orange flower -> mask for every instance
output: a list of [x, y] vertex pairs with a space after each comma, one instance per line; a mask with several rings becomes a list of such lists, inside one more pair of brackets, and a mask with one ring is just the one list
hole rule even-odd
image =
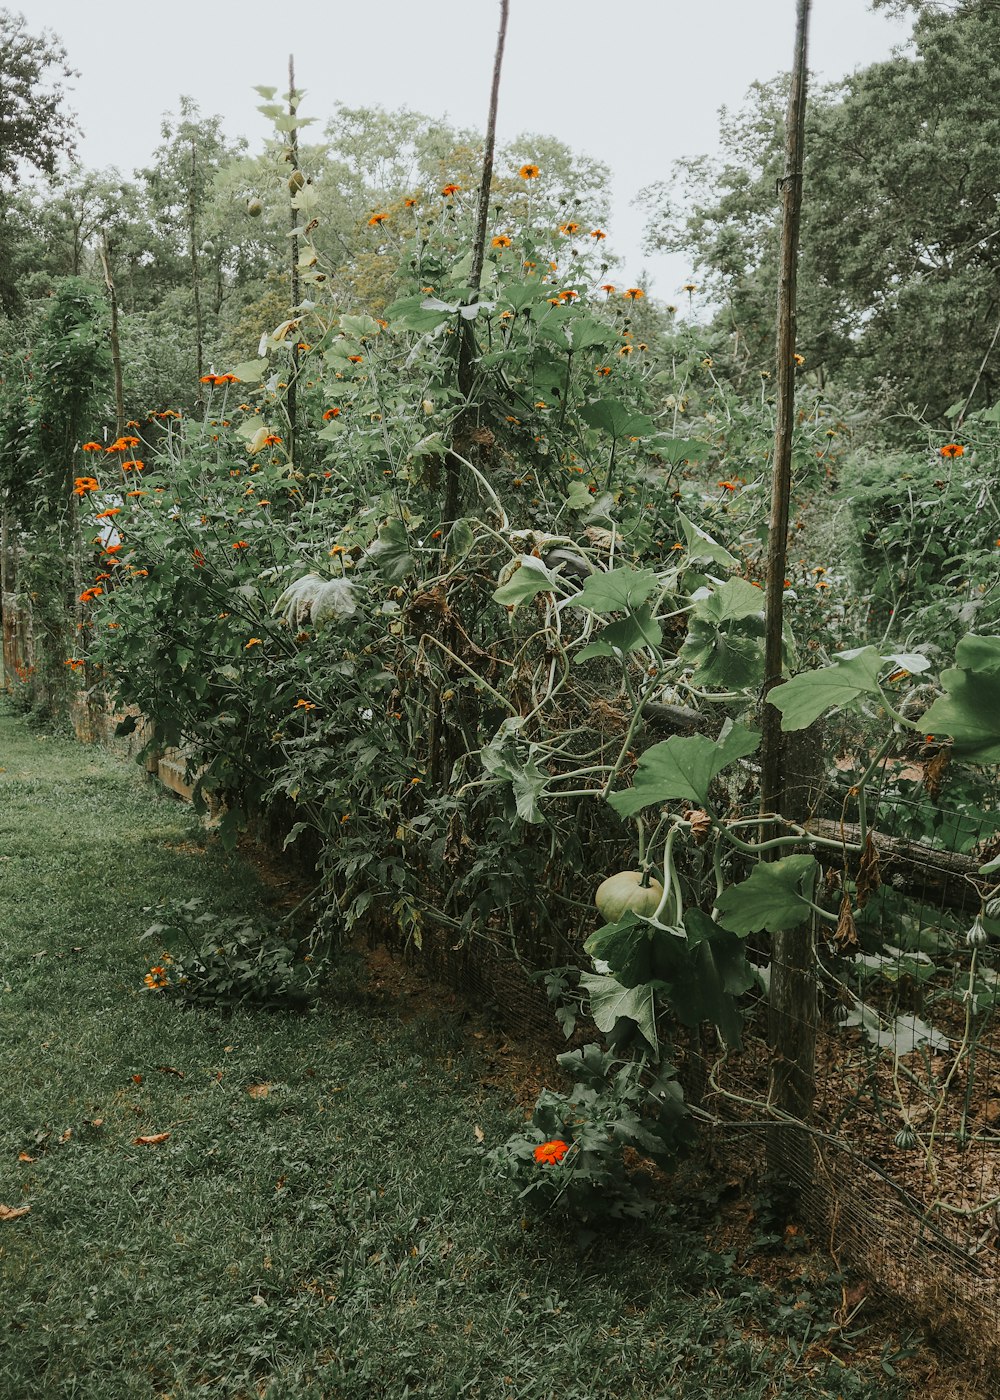
[[508, 235], [495, 235], [491, 241], [491, 247], [501, 249], [510, 248], [512, 245], [512, 240]]
[[141, 472], [145, 469], [145, 465], [142, 461], [134, 460], [130, 460], [122, 463], [122, 471], [127, 472], [133, 470]]
[[377, 226], [382, 224], [389, 216], [388, 212], [375, 213], [369, 218], [368, 223], [369, 226]]
[[323, 421], [328, 421], [337, 417], [340, 416], [341, 410], [339, 407], [331, 407], [323, 413]]
[[730, 480], [721, 480], [716, 483], [719, 488], [729, 492], [736, 491], [738, 483]]
[[274, 434], [268, 434], [264, 439], [263, 444], [265, 447], [278, 445], [282, 444], [283, 440], [281, 436]]
[[688, 293], [693, 293], [698, 290], [696, 284], [690, 283], [690, 282], [683, 285], [682, 290]]
[[643, 298], [645, 294], [642, 289], [633, 287], [625, 290], [623, 296], [626, 298], [634, 301]]
[[962, 445], [954, 443], [948, 443], [939, 448], [939, 452], [942, 457], [947, 458], [956, 458], [964, 455], [965, 448]]
[[609, 295], [616, 291], [616, 286], [613, 284], [602, 284], [599, 289], [605, 291]]
[[237, 383], [241, 382], [238, 377], [231, 373], [227, 373], [216, 377], [216, 383], [221, 384]]
[[630, 344], [625, 344], [618, 348], [618, 356], [624, 356], [631, 355], [634, 350], [634, 346]]
[[81, 497], [88, 492], [93, 492], [99, 490], [99, 483], [94, 477], [76, 477], [74, 483], [73, 493]]
[[576, 299], [579, 295], [577, 291], [572, 289], [565, 289], [559, 293], [559, 298], [561, 301], [568, 302]]
[[414, 208], [417, 202], [416, 198], [412, 197], [408, 197], [404, 199], [404, 206], [408, 208]]
[[363, 356], [359, 355], [354, 355], [348, 357], [350, 363], [357, 364], [363, 362]]
[[234, 550], [243, 550], [248, 548], [248, 542], [244, 540], [239, 540], [232, 543], [230, 547]]
[[196, 547], [192, 552], [192, 556], [195, 568], [199, 568], [204, 567], [205, 561], [205, 557], [201, 550]]
[[110, 556], [120, 551], [122, 547], [121, 543], [108, 545], [104, 551], [104, 554]]
[[244, 649], [249, 649], [254, 646], [262, 644], [262, 639], [257, 637], [251, 637], [246, 644]]
[[594, 239], [598, 241], [606, 239], [606, 233], [599, 228], [591, 231], [590, 236]]
[[559, 226], [559, 232], [567, 236], [570, 236], [578, 231], [579, 225], [574, 222], [568, 222]]
[[315, 709], [316, 705], [312, 702], [304, 698], [300, 698], [295, 703], [294, 708], [310, 711]]
[[86, 452], [103, 451], [102, 444], [95, 441], [91, 441], [82, 445], [82, 450]]
[[122, 511], [120, 507], [113, 507], [99, 513], [93, 517], [97, 520], [112, 518]]
[[533, 1154], [535, 1161], [540, 1164], [547, 1165], [559, 1162], [569, 1150], [569, 1144], [562, 1140], [557, 1139], [545, 1142], [535, 1147]]
[[537, 179], [540, 174], [540, 168], [535, 164], [529, 163], [522, 166], [519, 171], [520, 178], [527, 180]]
[[441, 193], [444, 197], [449, 197], [459, 192], [462, 186], [453, 183], [449, 183], [442, 188]]
[[83, 667], [86, 663], [81, 659], [73, 658], [69, 658], [63, 663], [75, 672]]

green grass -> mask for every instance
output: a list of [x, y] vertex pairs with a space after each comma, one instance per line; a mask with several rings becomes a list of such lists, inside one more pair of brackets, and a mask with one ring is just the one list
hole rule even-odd
[[[270, 901], [252, 867], [193, 836], [190, 812], [105, 754], [29, 731], [20, 719], [0, 715], [0, 1203], [31, 1206], [30, 1215], [0, 1225], [0, 1397], [242, 1397], [271, 1400], [503, 1400], [660, 1400], [664, 1397], [894, 1397], [906, 1392], [874, 1358], [867, 1368], [850, 1361], [851, 1340], [829, 1330], [840, 1292], [835, 1279], [793, 1277], [773, 1289], [756, 1282], [706, 1245], [712, 1209], [687, 1200], [650, 1223], [582, 1246], [555, 1225], [523, 1231], [514, 1208], [482, 1175], [476, 1124], [489, 1147], [507, 1136], [522, 1115], [512, 1097], [484, 1084], [480, 1052], [448, 1013], [426, 1009], [408, 1020], [366, 993], [358, 962], [346, 959], [318, 1008], [306, 1014], [191, 1011], [141, 988], [151, 955], [138, 940], [158, 900], [198, 896], [220, 912], [259, 908]], [[171, 1137], [160, 1147], [133, 1145], [134, 1137], [165, 1132]]]

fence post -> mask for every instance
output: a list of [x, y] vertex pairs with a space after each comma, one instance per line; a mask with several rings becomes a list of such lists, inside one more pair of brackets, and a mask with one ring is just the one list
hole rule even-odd
[[[818, 1017], [814, 918], [802, 926], [772, 934], [768, 1038], [770, 1051], [768, 1099], [775, 1108], [807, 1125], [812, 1116], [815, 1087], [815, 1058]], [[805, 822], [815, 807], [824, 772], [823, 731], [819, 722], [805, 730], [784, 735], [783, 770], [784, 786], [778, 811], [799, 822]], [[767, 1138], [767, 1177], [790, 1207], [812, 1184], [815, 1166], [813, 1140], [808, 1131], [794, 1126], [772, 1128]]]

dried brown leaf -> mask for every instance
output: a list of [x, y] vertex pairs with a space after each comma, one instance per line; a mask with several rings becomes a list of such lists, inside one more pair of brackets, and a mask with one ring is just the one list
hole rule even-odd
[[157, 1146], [167, 1141], [172, 1134], [168, 1131], [153, 1135], [142, 1135], [133, 1139], [133, 1145], [140, 1145]]
[[866, 837], [865, 845], [862, 854], [856, 879], [856, 903], [859, 908], [863, 908], [870, 894], [879, 888], [882, 883], [879, 868], [880, 858], [871, 833], [869, 832]]
[[248, 1087], [247, 1092], [250, 1097], [257, 1099], [266, 1098], [269, 1093], [271, 1085], [268, 1083], [259, 1083]]
[[859, 942], [849, 895], [845, 892], [842, 897], [837, 925], [833, 935], [834, 940], [841, 951], [851, 951], [859, 946]]
[[31, 1207], [27, 1206], [15, 1208], [0, 1203], [0, 1222], [16, 1220], [30, 1214]]

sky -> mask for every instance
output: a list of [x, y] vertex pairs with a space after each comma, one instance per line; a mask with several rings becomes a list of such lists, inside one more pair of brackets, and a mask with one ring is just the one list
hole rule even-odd
[[[481, 130], [485, 123], [499, 14], [499, 0], [371, 0], [366, 4], [286, 4], [257, 0], [221, 5], [191, 0], [11, 0], [10, 7], [25, 14], [30, 32], [55, 31], [80, 75], [66, 86], [84, 133], [77, 155], [88, 168], [118, 167], [125, 175], [148, 161], [157, 144], [162, 114], [176, 111], [181, 93], [194, 98], [205, 114], [220, 113], [229, 137], [246, 136], [256, 150], [270, 130], [256, 109], [255, 83], [287, 88], [287, 55], [295, 54], [296, 85], [307, 94], [301, 110], [325, 123], [336, 103], [407, 108]], [[631, 202], [642, 186], [668, 178], [674, 160], [715, 150], [720, 106], [737, 107], [753, 80], [766, 81], [791, 65], [796, 0], [511, 0], [498, 118], [499, 142], [532, 132], [555, 136], [578, 152], [603, 160], [614, 172], [608, 246], [623, 259], [621, 275], [634, 284], [645, 270], [652, 293], [670, 302], [693, 273], [681, 256], [643, 253], [644, 214]], [[813, 0], [809, 60], [817, 79], [830, 81], [885, 57], [909, 36], [909, 23], [869, 12], [867, 0]]]

